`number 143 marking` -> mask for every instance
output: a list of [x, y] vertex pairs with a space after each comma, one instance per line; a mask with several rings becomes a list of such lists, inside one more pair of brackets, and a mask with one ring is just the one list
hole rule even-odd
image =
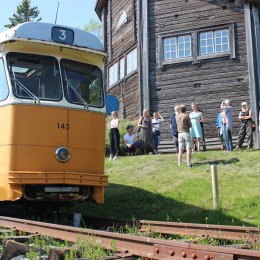
[[58, 130], [59, 129], [64, 129], [68, 130], [69, 128], [69, 124], [59, 123], [57, 123]]

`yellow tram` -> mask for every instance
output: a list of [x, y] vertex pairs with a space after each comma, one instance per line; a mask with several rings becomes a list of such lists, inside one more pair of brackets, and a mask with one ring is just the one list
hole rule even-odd
[[94, 35], [80, 30], [48, 23], [28, 22], [12, 28], [0, 34], [0, 201], [13, 201], [21, 198], [33, 201], [78, 201], [93, 200], [98, 203], [104, 203], [104, 187], [109, 183], [104, 173], [105, 139], [105, 97], [102, 78], [102, 70], [105, 56], [101, 43]]

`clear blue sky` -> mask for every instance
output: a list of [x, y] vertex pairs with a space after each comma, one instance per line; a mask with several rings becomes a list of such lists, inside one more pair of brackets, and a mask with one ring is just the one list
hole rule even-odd
[[[96, 0], [31, 0], [31, 7], [37, 6], [40, 13], [39, 17], [42, 17], [42, 22], [55, 23], [56, 14], [58, 3], [59, 1], [59, 7], [57, 19], [57, 24], [70, 26], [73, 27], [77, 27], [82, 29], [88, 22], [91, 19], [98, 21], [100, 21], [94, 10], [95, 8]], [[23, 0], [1, 0], [0, 17], [0, 33], [8, 28], [3, 25], [10, 24], [9, 17], [13, 17], [13, 15], [17, 10], [17, 6], [21, 4]]]

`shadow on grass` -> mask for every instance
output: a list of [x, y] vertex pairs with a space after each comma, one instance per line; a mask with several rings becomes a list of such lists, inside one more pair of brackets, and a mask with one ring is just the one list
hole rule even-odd
[[233, 164], [239, 162], [239, 159], [237, 158], [230, 158], [232, 159], [224, 160], [223, 159], [221, 160], [206, 161], [193, 163], [193, 166], [203, 165], [207, 164], [212, 165], [216, 164], [214, 165], [220, 165], [220, 164], [224, 165]]
[[[240, 226], [244, 225], [247, 226], [254, 226], [251, 224], [227, 215], [221, 210], [209, 210], [187, 204], [162, 196], [161, 194], [149, 192], [143, 189], [127, 186], [114, 184], [110, 184], [108, 188], [106, 188], [105, 201], [105, 205], [89, 204], [84, 204], [78, 205], [73, 209], [81, 212], [85, 215], [91, 217], [121, 218], [122, 219], [135, 219], [139, 220], [144, 219], [148, 220], [167, 221], [189, 223], [214, 224]], [[208, 197], [211, 201], [211, 196]]]

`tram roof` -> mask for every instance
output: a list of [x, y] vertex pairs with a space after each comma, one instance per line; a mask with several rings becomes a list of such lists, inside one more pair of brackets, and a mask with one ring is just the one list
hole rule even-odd
[[[102, 45], [99, 39], [94, 35], [85, 31], [78, 29], [66, 26], [48, 23], [36, 22], [27, 22], [18, 25], [1, 33], [0, 34], [0, 43], [7, 42], [13, 40], [27, 40], [47, 42], [51, 44], [59, 44], [73, 46], [81, 48], [87, 48], [99, 51], [103, 51]], [[57, 40], [57, 35], [55, 38], [54, 35], [55, 29], [62, 30], [66, 32], [70, 35], [70, 42], [62, 41]]]

